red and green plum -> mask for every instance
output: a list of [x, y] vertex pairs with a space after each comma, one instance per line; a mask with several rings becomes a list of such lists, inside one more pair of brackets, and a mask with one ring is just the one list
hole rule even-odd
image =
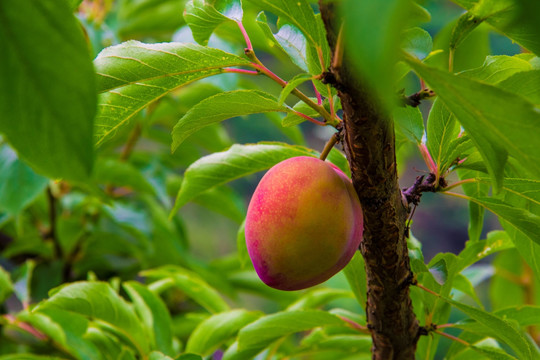
[[294, 157], [277, 164], [266, 173], [258, 185], [249, 204], [245, 226], [245, 235], [248, 252], [258, 275], [264, 283], [271, 287], [282, 290], [298, 290], [313, 286], [325, 281], [341, 270], [350, 261], [362, 240], [363, 226], [363, 218], [360, 203], [351, 181], [340, 169], [328, 162], [312, 157]]

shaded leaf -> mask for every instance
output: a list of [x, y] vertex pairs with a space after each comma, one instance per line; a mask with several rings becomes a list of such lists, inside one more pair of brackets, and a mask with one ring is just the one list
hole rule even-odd
[[240, 350], [259, 349], [263, 349], [274, 341], [284, 336], [297, 332], [309, 330], [317, 327], [329, 325], [343, 325], [343, 320], [336, 316], [323, 311], [311, 310], [302, 311], [298, 310], [296, 311], [287, 311], [265, 316], [243, 328], [240, 332], [238, 338], [238, 347]]
[[407, 139], [413, 143], [420, 144], [422, 140], [424, 133], [424, 124], [423, 120], [422, 115], [418, 107], [405, 106], [406, 107], [396, 107], [393, 112], [393, 117], [396, 125], [399, 130]]
[[[540, 142], [540, 114], [534, 106], [525, 99], [496, 87], [451, 74], [447, 72], [428, 67], [412, 59], [407, 59], [408, 63], [420, 76], [426, 80], [448, 108], [456, 117], [473, 141], [484, 159], [487, 167], [495, 182], [495, 189], [500, 190], [502, 183], [503, 171], [508, 153], [525, 166], [529, 167], [532, 173], [540, 177], [540, 147], [533, 145]], [[515, 123], [515, 118], [519, 119], [519, 127]]]
[[181, 143], [189, 136], [198, 130], [206, 126], [231, 118], [238, 116], [275, 111], [290, 111], [285, 106], [279, 105], [276, 99], [271, 95], [261, 91], [255, 90], [238, 90], [234, 91], [220, 93], [205, 99], [190, 109], [178, 122], [174, 127], [172, 134], [173, 140], [171, 148], [173, 153]]
[[260, 171], [265, 170], [282, 161], [291, 157], [300, 156], [313, 156], [314, 152], [302, 147], [276, 143], [272, 144], [234, 145], [226, 151], [209, 155], [198, 160], [194, 163], [186, 170], [181, 188], [177, 196], [175, 205], [172, 213], [176, 212], [180, 207], [206, 190], [244, 176]]
[[401, 36], [407, 21], [407, 14], [411, 12], [412, 2], [401, 0], [378, 1], [374, 0], [359, 1], [355, 0], [343, 1], [341, 8], [344, 19], [344, 27], [345, 43], [350, 52], [350, 58], [354, 59], [353, 64], [361, 77], [387, 105], [393, 98], [386, 95], [394, 92], [393, 87], [396, 80], [394, 72], [395, 64], [398, 59], [398, 54]]
[[47, 300], [39, 304], [34, 310], [38, 311], [52, 309], [59, 309], [69, 311], [94, 319], [98, 319], [108, 324], [124, 335], [135, 347], [139, 347], [146, 351], [149, 349], [149, 343], [138, 318], [134, 313], [132, 306], [117, 294], [108, 283], [96, 282], [77, 282], [60, 288]]
[[242, 309], [238, 309], [213, 315], [200, 323], [190, 336], [186, 345], [186, 351], [192, 353], [200, 354], [202, 356], [208, 356], [227, 340], [234, 336], [242, 328], [260, 317], [261, 313]]
[[168, 309], [161, 299], [143, 285], [133, 280], [122, 285], [132, 301], [135, 310], [145, 327], [145, 333], [150, 342], [151, 348], [159, 350], [165, 354], [170, 355], [174, 355], [173, 347], [172, 328], [172, 323]]
[[39, 173], [48, 177], [72, 180], [86, 180], [91, 171], [93, 163], [93, 151], [92, 136], [96, 102], [95, 77], [87, 47], [80, 27], [66, 1], [46, 2], [36, 0], [32, 1], [1, 2], [0, 7], [2, 17], [0, 35], [3, 55], [0, 59], [0, 91], [3, 95], [0, 99], [0, 128], [19, 155]]
[[482, 310], [472, 307], [445, 297], [440, 297], [441, 299], [457, 308], [484, 326], [487, 332], [489, 332], [491, 336], [504, 342], [514, 350], [519, 356], [519, 358], [528, 359], [536, 358], [540, 355], [537, 349], [532, 349], [523, 332], [516, 328], [513, 324], [506, 320]]
[[450, 146], [454, 140], [458, 137], [460, 130], [459, 125], [455, 118], [440, 99], [436, 99], [434, 102], [429, 114], [427, 122], [427, 147], [433, 159], [438, 166], [441, 176], [446, 169], [444, 168], [445, 158], [445, 154], [450, 150]]
[[15, 215], [21, 211], [32, 202], [38, 195], [44, 191], [49, 180], [37, 174], [29, 167], [18, 158], [16, 153], [6, 144], [0, 147], [0, 211]]
[[199, 276], [195, 273], [179, 267], [173, 266], [166, 266], [160, 268], [149, 270], [145, 270], [140, 274], [155, 279], [160, 279], [162, 286], [159, 288], [163, 291], [167, 288], [177, 288], [181, 290], [189, 297], [213, 314], [229, 310], [229, 307], [217, 291], [209, 285]]
[[358, 302], [362, 308], [365, 308], [367, 299], [367, 287], [365, 267], [364, 260], [361, 253], [358, 251], [356, 251], [355, 255], [343, 270], [349, 284]]

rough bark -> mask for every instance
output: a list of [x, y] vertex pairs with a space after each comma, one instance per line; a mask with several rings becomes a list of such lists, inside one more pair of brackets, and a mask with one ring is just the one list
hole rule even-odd
[[[409, 291], [412, 278], [405, 235], [408, 210], [407, 203], [403, 198], [399, 187], [396, 168], [394, 124], [381, 110], [379, 103], [357, 78], [348, 64], [345, 49], [344, 58], [338, 67], [329, 69], [326, 80], [338, 89], [344, 113], [343, 145], [351, 168], [353, 182], [363, 208], [364, 218], [364, 239], [360, 248], [365, 260], [368, 290], [366, 312], [368, 324], [373, 340], [373, 359], [413, 359], [419, 335], [419, 324], [413, 312]], [[327, 36], [331, 49], [335, 48], [340, 21], [332, 3], [320, 0], [320, 10], [327, 32]]]

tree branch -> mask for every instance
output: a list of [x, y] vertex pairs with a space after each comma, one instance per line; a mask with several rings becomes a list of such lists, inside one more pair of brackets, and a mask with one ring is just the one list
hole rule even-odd
[[[408, 205], [403, 202], [397, 179], [395, 152], [395, 138], [392, 120], [381, 110], [379, 100], [357, 80], [347, 57], [346, 47], [343, 54], [343, 60], [338, 68], [331, 67], [322, 77], [325, 82], [334, 85], [341, 99], [344, 115], [344, 147], [352, 172], [352, 179], [363, 209], [364, 221], [364, 239], [360, 247], [365, 260], [368, 288], [366, 314], [373, 341], [373, 359], [414, 359], [416, 344], [420, 335], [420, 328], [413, 312], [411, 300], [409, 296], [409, 287], [413, 278], [410, 267], [405, 234]], [[319, 0], [321, 13], [327, 32], [327, 39], [334, 54], [341, 22], [335, 3]]]

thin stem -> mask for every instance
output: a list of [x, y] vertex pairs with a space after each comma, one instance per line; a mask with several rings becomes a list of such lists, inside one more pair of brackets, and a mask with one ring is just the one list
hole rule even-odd
[[137, 123], [131, 133], [124, 147], [120, 156], [120, 160], [124, 162], [128, 160], [135, 146], [141, 135], [142, 131], [142, 126], [138, 123]]
[[344, 23], [342, 23], [339, 30], [337, 38], [332, 61], [332, 68], [337, 69], [339, 69], [341, 66], [343, 58], [344, 47], [343, 44], [343, 33]]
[[[306, 95], [296, 88], [291, 91], [291, 93], [303, 101], [309, 106], [320, 114], [326, 121], [325, 125], [337, 126], [340, 122], [340, 120], [330, 114], [323, 106], [318, 104], [313, 101]], [[287, 82], [274, 73], [261, 63], [255, 54], [254, 51], [246, 49], [245, 53], [254, 63], [250, 64], [261, 73], [265, 75], [273, 80], [283, 87], [287, 86]]]
[[312, 81], [313, 88], [317, 99], [317, 103], [318, 105], [322, 105], [322, 97], [318, 90], [317, 89], [314, 82]]
[[426, 145], [424, 144], [423, 144], [418, 145], [418, 146], [422, 156], [431, 173], [436, 174], [437, 176], [438, 171], [437, 166], [428, 150]]
[[437, 297], [440, 297], [438, 296], [440, 295], [435, 292], [429, 289], [418, 283], [416, 283], [412, 284], [423, 290]]
[[459, 338], [449, 334], [436, 330], [433, 331], [433, 332], [439, 335], [447, 338], [460, 343], [470, 348], [471, 344]]
[[329, 103], [331, 111], [331, 115], [332, 117], [336, 117], [336, 115], [335, 110], [333, 97], [331, 92], [331, 88], [329, 84], [327, 84], [328, 98]]
[[461, 194], [456, 193], [448, 191], [445, 191], [441, 193], [447, 195], [448, 195], [456, 197], [467, 200], [472, 200], [472, 198], [468, 196]]
[[261, 73], [257, 71], [253, 70], [240, 69], [230, 68], [225, 68], [224, 67], [223, 72], [228, 73], [239, 73], [249, 75], [260, 75]]
[[449, 72], [453, 72], [454, 62], [455, 49], [451, 48], [449, 50]]
[[323, 160], [325, 160], [330, 152], [331, 150], [339, 140], [339, 137], [337, 133], [334, 133], [330, 139], [329, 139], [320, 155], [320, 159]]
[[313, 123], [321, 126], [325, 126], [327, 125], [325, 122], [319, 121], [307, 115], [297, 111], [294, 111], [295, 114]]
[[437, 329], [449, 328], [453, 328], [455, 325], [456, 324], [448, 323], [447, 324], [437, 325]]
[[345, 322], [351, 327], [356, 330], [363, 333], [370, 334], [370, 333], [369, 329], [365, 326], [363, 326], [352, 320], [343, 316], [337, 316], [340, 318]]
[[241, 21], [238, 21], [236, 22], [241, 31], [243, 36], [246, 43], [246, 48], [249, 50], [253, 51], [253, 49], [251, 41], [247, 32]]
[[50, 226], [48, 234], [48, 238], [52, 240], [54, 247], [54, 253], [56, 259], [60, 259], [63, 257], [63, 253], [62, 248], [58, 240], [57, 235], [56, 226], [57, 210], [57, 206], [56, 199], [54, 195], [50, 186], [47, 186], [47, 196], [49, 211], [49, 218]]
[[471, 179], [467, 179], [456, 182], [440, 190], [442, 192], [444, 192], [467, 183], [474, 183], [479, 181], [480, 180], [473, 178], [469, 178]]

